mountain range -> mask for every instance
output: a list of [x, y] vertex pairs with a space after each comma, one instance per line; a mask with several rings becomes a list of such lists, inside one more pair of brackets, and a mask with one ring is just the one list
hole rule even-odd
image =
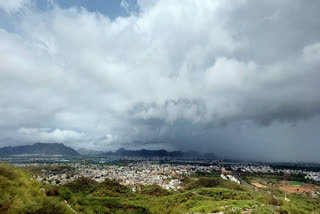
[[80, 154], [72, 148], [68, 147], [61, 143], [36, 143], [32, 145], [14, 146], [8, 146], [0, 148], [0, 156], [17, 155], [52, 155], [73, 156], [79, 156]]
[[137, 157], [144, 157], [149, 158], [158, 157], [162, 158], [165, 157], [169, 158], [196, 159], [198, 158], [203, 159], [216, 159], [216, 155], [212, 153], [203, 154], [198, 152], [189, 152], [175, 151], [169, 152], [165, 150], [148, 150], [144, 149], [138, 150], [129, 150], [122, 148], [119, 149], [114, 152], [106, 152], [91, 150], [83, 149], [79, 149], [77, 151], [70, 147], [68, 147], [61, 143], [36, 143], [32, 145], [14, 146], [8, 146], [0, 148], [0, 156], [21, 155], [51, 155], [74, 156], [80, 156], [80, 155], [96, 157], [116, 156]]
[[109, 152], [103, 153], [98, 155], [101, 156], [106, 156], [111, 155], [118, 156], [122, 156], [149, 157], [164, 157], [181, 158], [185, 158], [189, 159], [194, 158], [216, 159], [216, 155], [212, 153], [205, 153], [205, 154], [197, 152], [189, 152], [175, 151], [169, 152], [165, 150], [148, 150], [144, 149], [140, 150], [127, 150], [123, 148], [121, 148], [113, 152]]

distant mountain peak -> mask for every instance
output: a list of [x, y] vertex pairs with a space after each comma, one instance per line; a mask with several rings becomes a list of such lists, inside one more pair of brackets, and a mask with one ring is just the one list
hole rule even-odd
[[79, 153], [70, 147], [65, 146], [63, 143], [44, 143], [38, 142], [31, 145], [13, 146], [9, 146], [1, 148], [0, 149], [0, 155], [2, 156], [15, 155], [21, 155], [25, 154], [32, 155], [56, 155], [71, 156], [75, 156], [79, 155]]
[[118, 152], [122, 152], [129, 151], [123, 148], [118, 148], [120, 149], [116, 150], [116, 154]]
[[79, 154], [87, 156], [95, 156], [103, 153], [102, 151], [94, 150], [83, 148], [79, 148], [76, 150]]

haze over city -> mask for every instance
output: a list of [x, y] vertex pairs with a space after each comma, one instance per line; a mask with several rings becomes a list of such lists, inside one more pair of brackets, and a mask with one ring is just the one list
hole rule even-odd
[[223, 158], [265, 161], [296, 161], [319, 162], [320, 92], [320, 1], [284, 0], [279, 1], [273, 0], [194, 1], [154, 0], [108, 0], [108, 5], [96, 0], [11, 0], [0, 2], [0, 147], [32, 144], [37, 142], [50, 143], [62, 143], [76, 149], [82, 148], [105, 151], [113, 151], [119, 148], [134, 149], [159, 149], [187, 151], [212, 152]]

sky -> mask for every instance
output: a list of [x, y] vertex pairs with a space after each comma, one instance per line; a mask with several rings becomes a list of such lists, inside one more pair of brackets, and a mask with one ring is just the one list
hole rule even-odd
[[293, 161], [320, 162], [320, 95], [320, 13], [320, 1], [284, 0], [235, 0], [231, 1], [217, 0], [188, 0], [184, 1], [172, 0], [15, 0], [0, 1], [0, 146], [12, 146], [42, 142], [47, 143], [58, 142], [77, 149], [82, 148], [106, 151], [115, 150], [122, 147], [129, 149], [160, 149], [188, 151], [213, 152], [223, 158], [265, 161]]

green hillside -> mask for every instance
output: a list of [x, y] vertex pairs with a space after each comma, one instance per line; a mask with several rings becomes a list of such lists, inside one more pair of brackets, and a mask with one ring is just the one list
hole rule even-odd
[[309, 194], [286, 194], [277, 188], [272, 188], [256, 191], [251, 188], [240, 185], [230, 181], [223, 180], [217, 176], [205, 177], [198, 176], [192, 177], [184, 177], [182, 185], [183, 188], [179, 191], [171, 191], [165, 190], [156, 185], [144, 186], [137, 186], [135, 193], [128, 187], [124, 186], [113, 180], [109, 180], [99, 183], [87, 178], [80, 178], [69, 183], [58, 187], [47, 184], [42, 184], [30, 178], [29, 172], [6, 164], [0, 164], [0, 213], [62, 213], [96, 214], [105, 213], [114, 213], [118, 214], [123, 213], [141, 214], [146, 213], [164, 213], [185, 214], [191, 212], [210, 213], [214, 212], [235, 213], [241, 213], [241, 211], [247, 210], [253, 213], [310, 213], [320, 213], [320, 199]]
[[0, 163], [0, 213], [10, 213], [14, 214], [23, 213], [49, 213], [55, 214], [58, 213], [73, 213], [71, 209], [69, 208], [63, 203], [61, 198], [55, 197], [50, 197], [46, 196], [45, 191], [39, 187], [41, 187], [39, 183], [31, 179], [25, 172], [10, 165]]

